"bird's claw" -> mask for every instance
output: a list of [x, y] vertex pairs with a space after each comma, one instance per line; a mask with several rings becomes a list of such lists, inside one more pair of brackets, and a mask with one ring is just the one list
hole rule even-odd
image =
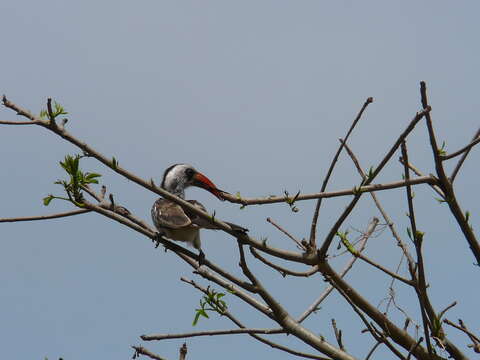
[[153, 238], [152, 237], [152, 242], [155, 243], [155, 248], [158, 248], [159, 244], [160, 245], [162, 238], [165, 234], [164, 232], [156, 232]]

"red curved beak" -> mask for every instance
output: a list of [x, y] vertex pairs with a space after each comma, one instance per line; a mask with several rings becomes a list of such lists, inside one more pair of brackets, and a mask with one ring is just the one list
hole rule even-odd
[[223, 196], [223, 191], [217, 188], [215, 184], [209, 179], [204, 175], [198, 172], [194, 175], [194, 181], [192, 185], [195, 186], [202, 188], [210, 192], [223, 202], [225, 199]]

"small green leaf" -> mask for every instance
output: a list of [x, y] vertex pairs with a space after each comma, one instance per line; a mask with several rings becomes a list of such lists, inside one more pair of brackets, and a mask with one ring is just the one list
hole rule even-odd
[[54, 199], [54, 196], [52, 195], [48, 195], [47, 197], [43, 198], [43, 202], [44, 206], [48, 206], [50, 202]]
[[118, 166], [118, 162], [115, 157], [112, 157], [112, 167], [115, 171], [116, 170]]
[[208, 314], [207, 313], [204, 309], [201, 309], [200, 312], [201, 316], [204, 316], [205, 318], [209, 318]]
[[442, 146], [439, 150], [438, 148], [438, 154], [442, 156], [446, 155], [446, 145], [445, 141], [443, 141]]
[[195, 315], [194, 319], [192, 323], [192, 326], [196, 326], [198, 322], [200, 315], [201, 315], [200, 312], [197, 312]]
[[470, 213], [471, 212], [467, 211], [466, 210], [465, 217], [466, 222], [468, 222], [470, 217]]
[[48, 113], [47, 110], [41, 110], [40, 113], [40, 115], [39, 115], [41, 119], [46, 119], [48, 117]]
[[96, 178], [100, 177], [103, 175], [96, 173], [85, 173], [85, 175], [83, 183], [89, 184], [87, 183], [93, 183], [98, 184], [98, 180]]
[[54, 118], [55, 118], [60, 115], [64, 115], [68, 114], [63, 107], [59, 103], [55, 102], [54, 103], [54, 109], [53, 114], [52, 114]]
[[374, 172], [374, 170], [373, 166], [371, 166], [368, 171], [368, 177], [369, 181], [373, 176]]

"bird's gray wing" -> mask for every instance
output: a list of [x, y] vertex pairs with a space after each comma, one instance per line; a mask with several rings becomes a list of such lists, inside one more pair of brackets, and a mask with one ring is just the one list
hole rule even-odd
[[[185, 212], [190, 219], [191, 219], [192, 223], [202, 228], [218, 230], [218, 227], [211, 221], [207, 219], [202, 218], [186, 209], [184, 209]], [[235, 231], [238, 231], [244, 233], [249, 230], [240, 226], [229, 222], [224, 222], [227, 224]], [[202, 204], [195, 200], [186, 200], [190, 203], [202, 211], [207, 212], [205, 208]]]
[[182, 208], [182, 207], [169, 200], [160, 198], [153, 204], [151, 212], [152, 219], [157, 229], [163, 228], [178, 229], [189, 226], [193, 223], [186, 214]]
[[[184, 210], [186, 214], [190, 219], [192, 223], [193, 224], [198, 226], [201, 228], [211, 229], [215, 229], [217, 228], [211, 221], [202, 218], [196, 214], [184, 208], [183, 210]], [[199, 202], [195, 200], [186, 200], [200, 210], [207, 212], [206, 208]]]

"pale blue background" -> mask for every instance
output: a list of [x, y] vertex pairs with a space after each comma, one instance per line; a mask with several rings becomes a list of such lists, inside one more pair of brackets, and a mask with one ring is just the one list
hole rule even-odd
[[[15, 102], [38, 113], [51, 96], [70, 111], [68, 129], [106, 155], [116, 157], [122, 166], [144, 177], [160, 180], [163, 169], [174, 162], [190, 162], [212, 179], [220, 188], [248, 196], [317, 191], [339, 142], [368, 95], [375, 98], [350, 142], [365, 168], [376, 164], [419, 108], [419, 80], [427, 81], [438, 136], [452, 152], [467, 143], [478, 127], [479, 2], [475, 1], [136, 1], [17, 1], [0, 2], [1, 55], [0, 60], [0, 91]], [[191, 322], [201, 294], [179, 281], [180, 276], [194, 277], [189, 268], [171, 254], [154, 248], [147, 239], [110, 221], [92, 214], [60, 220], [29, 223], [1, 224], [0, 261], [0, 329], [1, 357], [7, 359], [129, 359], [140, 334], [233, 328], [233, 324], [216, 316], [192, 329]], [[63, 175], [58, 164], [65, 154], [79, 151], [39, 127], [0, 127], [1, 160], [0, 217], [47, 214], [71, 208], [58, 201], [45, 208], [40, 201], [44, 195], [61, 192], [52, 182]], [[474, 260], [445, 206], [438, 205], [428, 187], [416, 188], [419, 228], [425, 232], [426, 267], [434, 306], [439, 311], [456, 299], [460, 302], [448, 315], [452, 320], [462, 316], [475, 332], [480, 328], [478, 313], [478, 268], [472, 265]], [[187, 195], [200, 200], [219, 217], [250, 227], [252, 236], [267, 236], [276, 247], [295, 248], [264, 219], [270, 216], [300, 238], [308, 236], [314, 202], [297, 204], [301, 211], [294, 215], [285, 204], [240, 209], [235, 205], [220, 202], [202, 190], [190, 190]], [[330, 320], [333, 316], [344, 333], [345, 348], [357, 357], [365, 357], [372, 340], [352, 318], [352, 311], [338, 296], [333, 296], [305, 324], [334, 343]], [[188, 339], [189, 359], [222, 358], [292, 358], [281, 352], [266, 347], [243, 335], [229, 337]], [[320, 275], [308, 280], [289, 281], [260, 265], [253, 267], [292, 314], [298, 316], [326, 286]], [[83, 168], [104, 173], [103, 180], [121, 203], [146, 220], [155, 196], [97, 165], [94, 160], [84, 160]], [[470, 210], [473, 227], [478, 229], [478, 150], [474, 150], [455, 184], [464, 209]], [[238, 257], [234, 240], [221, 233], [205, 232], [202, 240], [208, 257], [236, 272]], [[361, 264], [347, 278], [376, 305], [387, 295], [389, 280]], [[371, 241], [367, 254], [394, 270], [400, 257], [387, 231]], [[424, 125], [409, 140], [411, 160], [427, 174], [434, 171]], [[406, 203], [402, 191], [379, 195], [406, 241]], [[352, 188], [360, 181], [348, 158], [343, 156], [330, 189]], [[363, 229], [371, 217], [377, 214], [367, 195], [342, 229]], [[319, 223], [319, 237], [324, 236], [344, 206], [345, 200], [326, 200]], [[228, 294], [231, 311], [251, 327], [273, 326], [268, 320], [253, 314]], [[176, 359], [181, 340], [142, 344], [168, 359]], [[412, 292], [406, 293], [398, 286], [397, 301], [413, 316], [418, 316], [418, 307]], [[402, 170], [395, 158], [378, 181], [400, 180]], [[450, 328], [447, 335], [464, 346], [467, 340]], [[288, 337], [285, 342], [301, 350], [315, 351]], [[15, 120], [13, 112], [1, 109], [1, 120]], [[398, 311], [391, 310], [393, 318], [402, 319]]]

